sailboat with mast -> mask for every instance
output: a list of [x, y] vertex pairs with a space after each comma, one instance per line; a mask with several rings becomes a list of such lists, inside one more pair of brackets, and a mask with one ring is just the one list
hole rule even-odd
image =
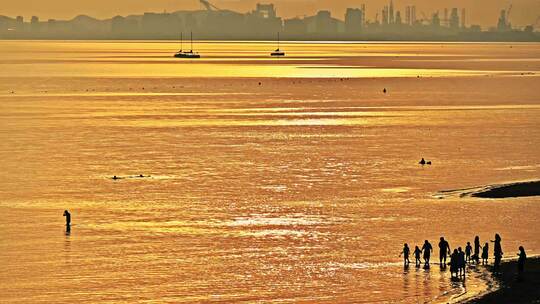
[[193, 51], [193, 34], [191, 31], [191, 47], [190, 51], [183, 51], [183, 34], [181, 34], [181, 50], [174, 54], [175, 59], [176, 58], [183, 58], [194, 59], [201, 58], [201, 56], [197, 53]]
[[271, 53], [271, 56], [274, 57], [281, 57], [285, 56], [285, 52], [284, 52], [280, 50], [280, 34], [278, 31], [277, 35], [278, 37], [278, 42], [277, 49]]

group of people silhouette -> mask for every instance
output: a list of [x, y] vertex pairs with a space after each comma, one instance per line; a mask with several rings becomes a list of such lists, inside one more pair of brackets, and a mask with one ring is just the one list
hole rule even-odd
[[[487, 242], [481, 247], [479, 236], [476, 236], [474, 240], [474, 248], [468, 241], [464, 251], [461, 247], [456, 248], [452, 251], [448, 242], [444, 237], [440, 237], [438, 245], [439, 249], [439, 264], [441, 269], [445, 269], [449, 264], [452, 279], [461, 277], [465, 278], [465, 270], [467, 265], [475, 264], [478, 265], [487, 265], [489, 254], [489, 243]], [[415, 264], [418, 269], [422, 264], [421, 258], [423, 258], [424, 265], [424, 269], [429, 269], [431, 255], [433, 251], [433, 245], [426, 239], [421, 249], [417, 245], [412, 253], [415, 258]], [[503, 254], [501, 243], [501, 238], [499, 234], [495, 234], [495, 239], [491, 241], [494, 245], [493, 253], [494, 259], [493, 272], [499, 272], [501, 261]], [[524, 266], [526, 258], [526, 254], [523, 246], [520, 246], [518, 256], [518, 270], [520, 273], [524, 271]], [[400, 255], [404, 257], [404, 267], [408, 268], [410, 262], [409, 258], [411, 250], [406, 242]], [[450, 262], [447, 264], [447, 257], [450, 257]]]
[[[466, 265], [475, 262], [476, 265], [480, 265], [480, 257], [482, 260], [481, 265], [488, 265], [489, 245], [487, 241], [483, 247], [480, 244], [479, 235], [474, 238], [474, 248], [468, 241], [464, 251], [459, 247], [452, 252], [448, 241], [441, 237], [438, 245], [439, 249], [439, 264], [441, 269], [445, 269], [449, 264], [452, 278], [465, 277], [465, 269]], [[430, 269], [430, 260], [433, 247], [429, 241], [426, 239], [421, 249], [416, 245], [413, 252], [415, 259], [415, 264], [418, 269], [422, 265], [421, 258], [423, 253], [424, 269]], [[498, 272], [503, 254], [501, 243], [501, 238], [499, 234], [495, 234], [495, 240], [490, 241], [494, 243], [494, 264], [493, 271]], [[526, 254], [523, 246], [520, 246], [518, 256], [518, 273], [524, 272], [524, 266], [526, 258]], [[407, 269], [410, 263], [409, 257], [411, 253], [408, 245], [406, 242], [400, 255], [404, 257], [404, 267]], [[66, 221], [66, 233], [71, 233], [71, 213], [65, 209], [63, 215]], [[447, 265], [447, 257], [450, 256], [450, 263]], [[480, 250], [482, 251], [480, 256]]]
[[426, 165], [432, 165], [432, 162], [430, 161], [426, 161], [423, 157], [419, 162], [419, 164], [423, 166]]

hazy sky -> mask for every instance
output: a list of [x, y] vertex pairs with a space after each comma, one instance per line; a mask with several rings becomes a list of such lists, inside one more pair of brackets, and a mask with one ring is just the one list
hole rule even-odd
[[[171, 11], [182, 9], [200, 9], [199, 0], [1, 0], [0, 15], [6, 15], [10, 16], [21, 15], [27, 18], [35, 14], [42, 19], [54, 18], [59, 19], [69, 19], [80, 14], [85, 14], [101, 18], [107, 18], [117, 15], [138, 14], [148, 11], [158, 12], [166, 10]], [[495, 25], [500, 9], [505, 8], [512, 2], [513, 8], [511, 20], [514, 25], [524, 25], [534, 23], [540, 15], [540, 0], [395, 0], [394, 3], [397, 10], [404, 10], [405, 5], [417, 4], [417, 16], [421, 19], [421, 12], [425, 12], [429, 16], [431, 12], [438, 10], [442, 12], [445, 7], [465, 7], [468, 11], [467, 16], [468, 24], [475, 23], [485, 25]], [[376, 12], [381, 10], [388, 1], [374, 0], [224, 0], [213, 0], [212, 3], [221, 8], [235, 10], [242, 12], [251, 11], [257, 2], [276, 4], [279, 15], [285, 17], [312, 15], [317, 11], [323, 9], [331, 10], [336, 17], [343, 19], [344, 10], [348, 7], [359, 7], [363, 2], [368, 6], [368, 19], [374, 19]]]

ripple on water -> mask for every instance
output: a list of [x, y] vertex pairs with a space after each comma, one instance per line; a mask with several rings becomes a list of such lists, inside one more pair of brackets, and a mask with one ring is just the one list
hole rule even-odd
[[320, 217], [311, 216], [297, 217], [291, 217], [287, 216], [281, 217], [270, 217], [262, 215], [256, 215], [249, 217], [239, 217], [232, 220], [227, 226], [290, 226], [304, 226], [321, 225], [326, 223], [327, 221]]
[[410, 191], [415, 188], [409, 187], [392, 187], [390, 188], [385, 188], [381, 189], [382, 192], [393, 193], [405, 193]]

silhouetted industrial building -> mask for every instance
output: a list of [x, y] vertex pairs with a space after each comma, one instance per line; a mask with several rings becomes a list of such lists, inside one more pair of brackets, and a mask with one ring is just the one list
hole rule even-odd
[[431, 27], [437, 28], [441, 26], [441, 22], [438, 11], [432, 15]]
[[327, 36], [339, 33], [338, 32], [339, 24], [341, 21], [332, 17], [330, 11], [323, 10], [325, 11], [319, 11], [316, 16], [305, 18], [308, 22], [308, 33], [316, 33]]
[[41, 26], [39, 22], [39, 18], [37, 16], [33, 16], [32, 15], [30, 24], [31, 28], [31, 31], [35, 32], [39, 32], [41, 30]]
[[346, 12], [345, 19], [345, 28], [347, 33], [358, 33], [362, 31], [362, 29], [364, 22], [363, 17], [363, 13], [362, 9], [348, 8]]
[[437, 11], [429, 20], [423, 12], [422, 19], [417, 19], [415, 5], [408, 5], [401, 11], [394, 6], [393, 0], [389, 0], [380, 13], [376, 13], [375, 20], [366, 20], [366, 6], [362, 3], [359, 8], [348, 8], [342, 19], [334, 18], [328, 10], [321, 10], [315, 16], [299, 17], [283, 20], [279, 17], [273, 4], [257, 4], [254, 10], [247, 13], [242, 13], [218, 8], [207, 0], [200, 0], [203, 10], [154, 13], [149, 12], [142, 15], [116, 16], [110, 19], [100, 20], [82, 14], [70, 20], [57, 20], [51, 19], [45, 22], [39, 20], [35, 15], [26, 23], [21, 15], [14, 18], [0, 16], [0, 39], [153, 39], [178, 39], [183, 33], [186, 40], [191, 31], [196, 39], [217, 39], [221, 40], [242, 39], [276, 39], [277, 33], [282, 32], [283, 39], [313, 40], [359, 40], [472, 40], [502, 41], [506, 40], [527, 41], [540, 41], [539, 36], [532, 25], [523, 30], [512, 29], [509, 19], [511, 7], [501, 12], [496, 26], [484, 33], [478, 24], [467, 27], [465, 8], [459, 16], [459, 8], [444, 9], [442, 21]]
[[497, 27], [498, 31], [502, 31], [502, 32], [511, 30], [511, 25], [508, 21], [507, 11], [505, 10], [501, 10], [499, 19], [497, 25]]
[[289, 37], [300, 37], [307, 34], [307, 25], [304, 19], [296, 18], [292, 18], [294, 19], [288, 19], [284, 20], [284, 30], [285, 34]]
[[394, 22], [397, 26], [401, 26], [402, 24], [402, 20], [400, 11], [397, 11], [395, 16], [395, 20]]
[[383, 10], [382, 11], [382, 24], [384, 25], [388, 25], [389, 23], [389, 10], [388, 6], [384, 6]]
[[388, 12], [388, 23], [390, 24], [394, 24], [395, 22], [394, 9], [393, 0], [390, 0], [390, 2]]
[[277, 16], [275, 8], [273, 4], [257, 4], [256, 9], [247, 15], [247, 20], [246, 25], [255, 36], [262, 37], [277, 33], [282, 31], [282, 19]]
[[453, 8], [451, 12], [449, 23], [449, 25], [450, 29], [454, 30], [458, 30], [460, 26], [458, 13], [458, 9], [457, 8]]

